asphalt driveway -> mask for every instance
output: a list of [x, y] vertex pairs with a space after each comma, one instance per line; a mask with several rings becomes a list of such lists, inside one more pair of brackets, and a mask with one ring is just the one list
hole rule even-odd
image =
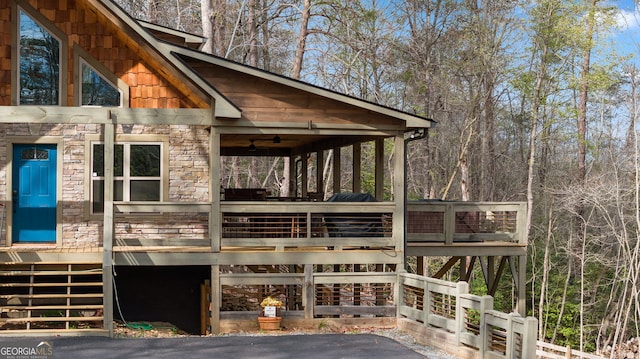
[[[311, 335], [245, 336], [193, 337], [161, 338], [117, 339], [98, 337], [54, 337], [22, 338], [0, 337], [0, 359], [11, 358], [3, 349], [17, 345], [25, 347], [50, 346], [53, 356], [33, 356], [32, 359], [67, 358], [154, 358], [188, 359], [205, 358], [250, 358], [271, 359], [294, 358], [311, 359], [322, 358], [405, 359], [424, 359], [425, 357], [388, 338], [371, 334], [316, 334]], [[30, 359], [29, 355], [19, 358]]]

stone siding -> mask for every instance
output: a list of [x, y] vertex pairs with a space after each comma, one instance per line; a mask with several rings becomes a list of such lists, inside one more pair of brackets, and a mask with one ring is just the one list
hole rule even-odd
[[[62, 174], [62, 198], [59, 199], [62, 206], [62, 237], [63, 247], [98, 247], [102, 245], [102, 221], [85, 217], [86, 209], [90, 204], [85, 202], [86, 161], [90, 161], [90, 153], [85, 153], [86, 135], [102, 133], [102, 126], [93, 124], [81, 125], [45, 125], [40, 128], [39, 135], [46, 136], [63, 137], [64, 144], [61, 150], [63, 155]], [[208, 201], [209, 193], [209, 146], [208, 131], [203, 127], [175, 125], [167, 126], [139, 126], [135, 125], [131, 133], [139, 135], [169, 135], [169, 197], [166, 201]], [[208, 235], [207, 215], [176, 215], [149, 216], [127, 219], [128, 229], [122, 221], [117, 226], [117, 238], [150, 238], [154, 239], [191, 238], [205, 239]], [[11, 165], [11, 156], [7, 154], [7, 137], [32, 136], [26, 124], [0, 125], [0, 199], [9, 204], [11, 191], [7, 186], [7, 170]], [[119, 125], [116, 130], [116, 134], [123, 133]], [[2, 238], [3, 245], [6, 237], [4, 232]]]

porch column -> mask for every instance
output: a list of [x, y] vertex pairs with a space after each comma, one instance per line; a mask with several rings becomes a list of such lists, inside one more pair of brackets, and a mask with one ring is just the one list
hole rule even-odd
[[301, 154], [301, 172], [300, 195], [302, 198], [306, 198], [308, 194], [308, 184], [309, 180], [308, 171], [308, 154], [309, 153], [305, 152]]
[[337, 147], [333, 149], [334, 155], [333, 177], [333, 192], [334, 194], [342, 192], [341, 191], [341, 147]]
[[[377, 139], [375, 142], [375, 197], [381, 202], [384, 198], [384, 139]], [[395, 154], [396, 161], [394, 170], [398, 173], [404, 173], [404, 157], [397, 157], [400, 156], [397, 151]], [[395, 196], [402, 196], [404, 189], [404, 183], [399, 187], [395, 187], [393, 191]], [[396, 144], [396, 150], [399, 146], [396, 136], [395, 146]], [[404, 148], [404, 141], [400, 147]], [[404, 179], [404, 174], [402, 176]], [[402, 150], [403, 154], [404, 150]]]
[[361, 143], [357, 143], [352, 146], [353, 158], [352, 170], [353, 172], [353, 180], [352, 187], [354, 193], [361, 193], [362, 188], [361, 183], [361, 179], [362, 157], [361, 153], [362, 147]]
[[316, 165], [316, 188], [315, 192], [319, 193], [323, 193], [324, 189], [324, 176], [323, 178], [324, 170], [324, 152], [325, 151], [321, 150], [317, 152], [316, 157], [317, 164]]
[[115, 230], [114, 215], [114, 157], [115, 135], [115, 127], [114, 123], [108, 123], [104, 125], [104, 212], [103, 235], [103, 265], [102, 269], [103, 273], [103, 323], [104, 329], [108, 331], [109, 336], [113, 337], [113, 257], [112, 253], [113, 249], [113, 239]]
[[285, 171], [288, 171], [289, 175], [288, 187], [288, 191], [287, 196], [294, 196], [296, 195], [295, 191], [297, 186], [297, 181], [296, 164], [295, 166], [296, 161], [295, 156], [287, 157], [287, 161], [285, 163]]
[[220, 133], [218, 128], [212, 126], [210, 130], [209, 147], [209, 159], [210, 165], [209, 174], [210, 180], [209, 197], [211, 204], [211, 209], [209, 215], [209, 235], [211, 250], [216, 253], [220, 253], [222, 232], [221, 225], [221, 192], [220, 170], [221, 166], [220, 143]]
[[[392, 234], [395, 241], [396, 249], [402, 253], [402, 263], [400, 268], [404, 268], [406, 260], [405, 239], [405, 201], [406, 197], [405, 178], [405, 144], [404, 135], [401, 133], [394, 137], [394, 155], [393, 170], [394, 176], [392, 185], [393, 187], [393, 197], [394, 205]], [[383, 140], [376, 140], [376, 162], [378, 162], [378, 158], [382, 158], [384, 153]], [[383, 176], [380, 178], [376, 178], [376, 191], [380, 190], [383, 195]], [[376, 163], [376, 177], [378, 177], [379, 166], [383, 169], [381, 164]], [[379, 181], [382, 184], [378, 190]], [[382, 196], [377, 199], [382, 200]]]

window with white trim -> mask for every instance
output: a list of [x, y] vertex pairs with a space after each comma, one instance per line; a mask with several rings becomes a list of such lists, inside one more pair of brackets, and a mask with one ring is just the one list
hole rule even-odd
[[[116, 142], [114, 156], [114, 201], [163, 201], [163, 196], [163, 142]], [[91, 143], [91, 213], [96, 214], [103, 213], [104, 209], [104, 143], [95, 141]]]
[[61, 59], [61, 41], [22, 9], [18, 9], [18, 22], [19, 58], [18, 62], [19, 104], [24, 105], [60, 105], [60, 99], [61, 73], [60, 69]]

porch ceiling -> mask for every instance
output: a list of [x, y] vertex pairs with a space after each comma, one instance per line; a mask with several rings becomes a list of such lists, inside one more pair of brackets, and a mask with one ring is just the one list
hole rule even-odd
[[[288, 156], [308, 152], [312, 152], [351, 145], [385, 137], [379, 136], [345, 135], [341, 136], [329, 135], [274, 134], [222, 134], [220, 143], [221, 147], [221, 155], [230, 156], [230, 155], [245, 156]], [[252, 143], [255, 147], [250, 148]]]

